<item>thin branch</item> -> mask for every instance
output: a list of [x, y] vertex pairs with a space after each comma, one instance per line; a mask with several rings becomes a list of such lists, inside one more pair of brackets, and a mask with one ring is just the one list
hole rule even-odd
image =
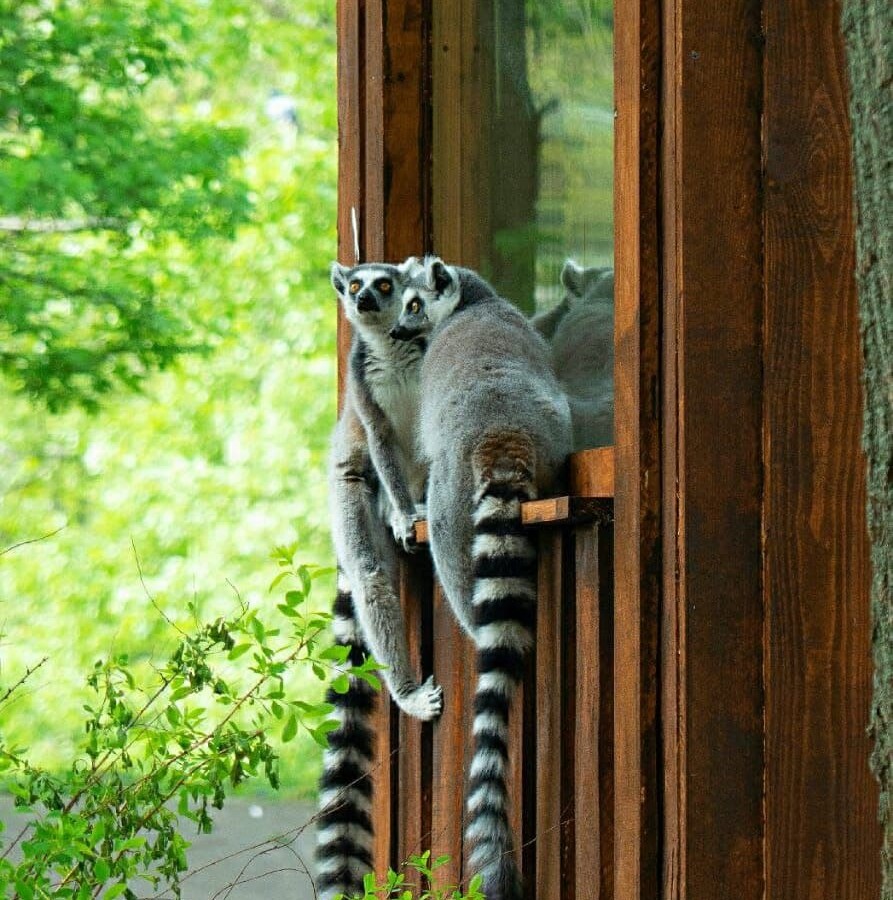
[[43, 657], [37, 664], [32, 667], [27, 668], [21, 678], [4, 692], [0, 697], [0, 706], [16, 691], [40, 668], [48, 661], [49, 657]]
[[12, 545], [0, 551], [0, 557], [1, 557], [12, 551], [24, 546], [41, 542], [54, 536], [66, 528], [68, 525], [63, 525], [51, 532], [40, 537], [22, 541]]
[[170, 627], [179, 633], [184, 638], [188, 637], [186, 632], [178, 626], [163, 610], [152, 595], [149, 590], [145, 580], [138, 553], [133, 538], [131, 537], [131, 544], [137, 568], [139, 579], [147, 598], [156, 610]]

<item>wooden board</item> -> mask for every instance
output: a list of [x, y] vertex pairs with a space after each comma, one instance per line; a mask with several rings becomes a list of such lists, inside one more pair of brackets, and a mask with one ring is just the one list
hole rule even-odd
[[633, 0], [615, 5], [615, 299], [615, 643], [614, 666], [615, 706], [615, 895], [618, 900], [650, 900], [657, 896], [658, 873], [657, 668], [658, 604], [660, 589], [660, 487], [659, 330], [658, 158], [660, 59], [661, 39], [658, 4], [647, 0]]
[[569, 458], [569, 493], [576, 496], [585, 497], [614, 498], [615, 467], [614, 447], [600, 447], [581, 451], [571, 454]]
[[759, 900], [763, 895], [762, 838], [762, 793], [761, 400], [762, 274], [761, 270], [760, 0], [734, 0], [723, 5], [679, 0], [664, 6], [665, 48], [663, 101], [666, 121], [662, 147], [664, 294], [663, 383], [663, 510], [664, 538], [661, 666], [664, 788], [663, 893], [668, 900]]
[[536, 888], [534, 897], [563, 898], [561, 872], [561, 830], [565, 812], [561, 805], [562, 759], [562, 730], [568, 725], [562, 721], [562, 672], [561, 668], [563, 537], [558, 529], [550, 529], [540, 534], [536, 662], [537, 715], [535, 724], [537, 765], [536, 770]]
[[855, 262], [845, 64], [840, 35], [838, 4], [771, 0], [765, 8], [766, 322], [766, 602], [766, 784], [767, 896], [795, 900], [822, 896], [851, 900], [879, 897], [877, 786], [866, 765], [871, 744], [865, 730], [871, 694], [869, 591], [869, 550], [866, 533], [864, 464], [860, 447], [861, 409], [859, 332], [853, 271]]
[[[557, 524], [570, 524], [591, 521], [609, 521], [613, 518], [612, 505], [606, 499], [598, 498], [561, 496], [522, 503], [522, 522], [529, 526]], [[414, 535], [417, 543], [424, 544], [429, 542], [429, 526], [427, 520], [417, 520], [414, 526]]]
[[576, 645], [574, 662], [574, 698], [576, 725], [573, 738], [574, 844], [574, 870], [567, 876], [575, 878], [575, 900], [610, 900], [614, 896], [613, 873], [613, 582], [613, 529], [609, 523], [598, 526], [581, 526], [574, 530], [575, 601], [574, 606]]
[[[429, 849], [431, 845], [432, 730], [432, 725], [401, 714], [399, 718], [398, 774], [396, 794], [393, 798], [397, 814], [398, 827], [396, 856], [400, 863]], [[411, 663], [424, 681], [431, 673], [433, 651], [432, 642], [432, 574], [430, 560], [426, 554], [417, 554], [402, 567], [401, 592]]]

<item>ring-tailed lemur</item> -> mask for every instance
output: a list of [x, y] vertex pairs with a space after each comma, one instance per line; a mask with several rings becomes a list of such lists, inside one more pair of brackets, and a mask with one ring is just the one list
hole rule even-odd
[[[406, 342], [388, 335], [400, 312], [402, 293], [422, 267], [412, 258], [402, 265], [364, 264], [349, 268], [333, 263], [330, 278], [353, 330], [344, 403], [332, 440], [330, 463], [330, 492], [332, 527], [338, 565], [338, 591], [334, 607], [333, 626], [336, 642], [349, 648], [348, 664], [359, 665], [367, 652], [389, 668], [382, 673], [394, 700], [404, 712], [427, 721], [442, 712], [442, 689], [430, 679], [419, 685], [410, 663], [398, 590], [397, 542], [410, 549], [417, 506], [424, 497], [426, 470], [417, 459], [416, 444], [420, 367], [425, 348], [425, 338]], [[351, 677], [347, 693], [328, 692], [327, 700], [334, 705], [340, 727], [329, 733], [320, 786], [317, 884], [322, 898], [362, 891], [363, 874], [371, 869], [372, 822], [369, 816], [373, 735], [368, 722], [375, 696], [367, 682]]]
[[521, 525], [521, 503], [551, 489], [571, 445], [571, 422], [567, 401], [553, 373], [546, 344], [522, 314], [473, 271], [447, 266], [435, 257], [426, 261], [426, 289], [405, 292], [404, 310], [395, 332], [406, 339], [430, 331], [428, 349], [422, 364], [420, 431], [421, 450], [430, 465], [427, 502], [431, 551], [441, 584], [456, 616], [476, 643], [478, 670], [473, 731], [474, 747], [467, 798], [466, 840], [470, 848], [469, 871], [481, 873], [487, 900], [521, 900], [521, 878], [512, 854], [513, 844], [507, 809], [508, 718], [510, 701], [524, 670], [524, 656], [534, 642], [536, 614], [536, 546]]
[[553, 310], [533, 317], [531, 323], [550, 343], [555, 372], [568, 397], [572, 417], [574, 434], [573, 450], [612, 444], [614, 403], [613, 369], [614, 273], [611, 267], [582, 268], [571, 260], [567, 260], [561, 272], [561, 281], [566, 291], [565, 298]]

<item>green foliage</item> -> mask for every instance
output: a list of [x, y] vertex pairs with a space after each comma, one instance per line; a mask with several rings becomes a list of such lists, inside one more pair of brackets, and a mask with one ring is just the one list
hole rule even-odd
[[[0, 892], [6, 897], [45, 898], [135, 897], [133, 879], [145, 879], [156, 890], [169, 887], [179, 897], [179, 877], [186, 870], [188, 842], [178, 830], [186, 818], [202, 833], [212, 830], [212, 810], [222, 808], [227, 790], [255, 777], [278, 787], [278, 746], [269, 736], [281, 727], [279, 742], [289, 743], [301, 728], [323, 746], [326, 732], [337, 726], [331, 704], [294, 699], [284, 682], [291, 669], [309, 669], [329, 681], [334, 670], [352, 674], [378, 686], [372, 659], [357, 667], [346, 666], [344, 648], [324, 646], [329, 616], [314, 612], [309, 602], [312, 582], [326, 572], [295, 562], [293, 545], [273, 551], [280, 570], [274, 583], [281, 594], [276, 613], [241, 603], [233, 614], [207, 622], [196, 621], [188, 632], [168, 623], [178, 634], [177, 646], [164, 663], [141, 670], [148, 675], [139, 679], [132, 660], [122, 655], [96, 662], [88, 678], [91, 698], [83, 707], [85, 730], [75, 756], [62, 771], [51, 771], [31, 761], [27, 752], [0, 741], [0, 766], [19, 807], [33, 811], [26, 828], [6, 844], [0, 857]], [[0, 695], [0, 706], [12, 702], [33, 673], [33, 669]], [[14, 862], [9, 855], [18, 846], [22, 861]]]
[[411, 856], [404, 866], [411, 871], [413, 880], [408, 880], [406, 873], [397, 873], [390, 869], [382, 883], [372, 874], [366, 874], [364, 881], [364, 894], [352, 900], [486, 900], [480, 890], [481, 878], [477, 875], [472, 878], [466, 892], [452, 885], [446, 886], [438, 885], [436, 871], [449, 861], [449, 856], [441, 856], [431, 862], [430, 850], [421, 854]]
[[[233, 176], [245, 183], [254, 211], [229, 240], [188, 238], [169, 231], [121, 245], [118, 234], [89, 235], [89, 253], [79, 248], [85, 234], [31, 234], [35, 252], [27, 265], [54, 265], [59, 247], [79, 247], [63, 259], [66, 281], [84, 292], [111, 281], [115, 298], [133, 297], [133, 310], [151, 319], [156, 308], [139, 300], [150, 288], [163, 312], [191, 328], [186, 338], [171, 325], [171, 343], [207, 346], [207, 353], [182, 357], [160, 374], [139, 366], [139, 394], [110, 389], [92, 416], [75, 406], [51, 416], [21, 393], [19, 384], [0, 380], [0, 403], [5, 426], [0, 435], [0, 549], [59, 530], [53, 537], [0, 557], [0, 616], [9, 635], [29, 636], [0, 646], [3, 671], [20, 671], [50, 657], [15, 703], [0, 709], [0, 730], [51, 768], [65, 764], [79, 735], [82, 672], [98, 657], [125, 654], [140, 668], [171, 639], [147, 598], [147, 591], [180, 628], [192, 621], [182, 598], [190, 598], [204, 619], [227, 614], [232, 583], [252, 606], [265, 602], [267, 585], [256, 562], [273, 542], [299, 537], [307, 559], [330, 559], [324, 470], [328, 438], [335, 412], [335, 303], [326, 277], [335, 246], [336, 132], [333, 8], [327, 0], [222, 0], [207, 4], [182, 0], [184, 33], [169, 44], [177, 52], [177, 67], [157, 78], [136, 97], [151, 122], [177, 122], [249, 135], [242, 153], [229, 161]], [[107, 315], [99, 303], [78, 323], [73, 300], [48, 302], [40, 314], [58, 324], [75, 350], [113, 348], [106, 326], [91, 320]], [[302, 728], [281, 753], [283, 786], [311, 794], [320, 759], [311, 735]], [[274, 88], [295, 98], [300, 130], [269, 119], [264, 106]], [[312, 701], [323, 693], [311, 671], [292, 670], [288, 689]], [[16, 298], [0, 275], [0, 346], [8, 348], [4, 315]], [[332, 579], [327, 575], [313, 602], [328, 606]], [[131, 6], [138, 17], [142, 4], [83, 3], [83, 10]], [[132, 322], [140, 336], [162, 326]], [[140, 581], [133, 548], [139, 553], [145, 586]], [[0, 268], [10, 264], [0, 241]]]
[[16, 389], [56, 410], [74, 403], [95, 409], [101, 396], [118, 386], [136, 387], [149, 371], [169, 365], [180, 353], [201, 348], [203, 342], [191, 333], [198, 323], [175, 298], [188, 286], [167, 263], [178, 242], [197, 243], [216, 236], [232, 237], [249, 212], [247, 186], [232, 169], [247, 140], [243, 129], [210, 122], [191, 121], [173, 111], [159, 116], [150, 101], [158, 82], [183, 76], [183, 53], [191, 36], [185, 6], [168, 0], [40, 0], [0, 0], [0, 196], [3, 204], [0, 231], [0, 305], [2, 309], [0, 368]]

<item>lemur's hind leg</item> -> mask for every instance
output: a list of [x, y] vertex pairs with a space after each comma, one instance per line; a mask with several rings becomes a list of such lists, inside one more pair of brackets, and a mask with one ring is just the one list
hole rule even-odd
[[349, 475], [335, 480], [333, 503], [333, 530], [338, 561], [349, 582], [355, 609], [368, 649], [377, 661], [387, 666], [382, 675], [396, 704], [407, 714], [423, 720], [429, 720], [441, 715], [443, 704], [442, 688], [430, 678], [420, 684], [410, 663], [404, 620], [397, 586], [399, 568], [396, 546], [387, 525], [377, 513], [375, 496], [364, 478]]

